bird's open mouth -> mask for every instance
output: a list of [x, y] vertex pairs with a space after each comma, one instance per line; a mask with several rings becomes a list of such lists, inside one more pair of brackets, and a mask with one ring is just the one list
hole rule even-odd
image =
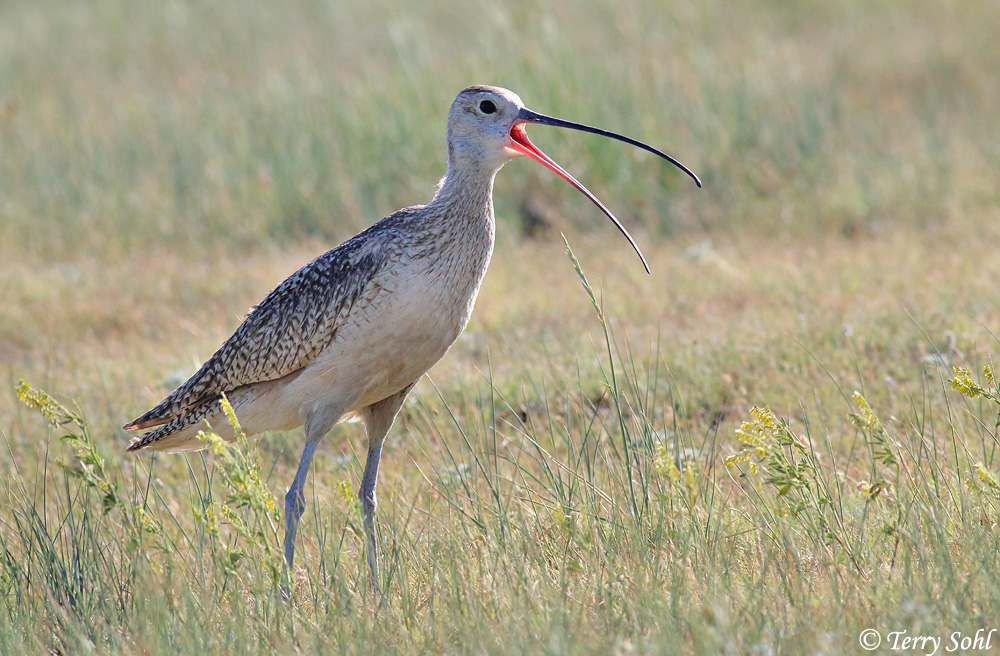
[[696, 175], [675, 159], [646, 144], [622, 135], [608, 131], [539, 114], [523, 107], [519, 112], [517, 119], [509, 130], [509, 143], [505, 146], [509, 153], [515, 156], [526, 156], [542, 164], [559, 175], [587, 197], [611, 220], [627, 239], [641, 259], [647, 273], [650, 271], [645, 259], [632, 237], [620, 222], [599, 199], [554, 161], [546, 155], [528, 139], [525, 128], [526, 123], [534, 123], [574, 129], [612, 138], [637, 146], [653, 153], [673, 163], [693, 178], [700, 188], [701, 183]]
[[525, 122], [518, 121], [511, 127], [509, 132], [510, 144], [506, 147], [515, 154], [527, 156], [552, 170], [579, 190], [600, 206], [600, 202], [581, 184], [567, 172], [532, 143], [528, 138], [525, 128]]
[[551, 168], [556, 164], [549, 158], [528, 139], [525, 128], [525, 122], [516, 122], [510, 129], [509, 135], [511, 143], [508, 145], [508, 149], [517, 155], [524, 155], [536, 160]]

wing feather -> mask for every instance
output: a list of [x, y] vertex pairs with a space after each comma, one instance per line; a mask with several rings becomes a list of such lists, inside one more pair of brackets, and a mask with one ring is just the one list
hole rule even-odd
[[235, 332], [199, 370], [152, 409], [124, 427], [128, 430], [144, 429], [166, 423], [179, 413], [228, 391], [250, 384], [278, 379], [306, 366], [330, 344], [354, 305], [397, 251], [392, 245], [393, 239], [382, 239], [391, 229], [394, 215], [304, 266], [273, 290], [253, 309]]

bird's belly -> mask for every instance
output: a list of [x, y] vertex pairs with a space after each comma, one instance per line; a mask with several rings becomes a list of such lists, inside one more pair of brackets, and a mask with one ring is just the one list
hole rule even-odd
[[371, 347], [357, 358], [366, 379], [361, 406], [368, 405], [395, 393], [415, 381], [443, 357], [465, 326], [465, 321], [439, 315], [435, 316], [412, 316], [401, 324], [381, 327], [371, 335]]
[[449, 287], [437, 281], [418, 280], [397, 286], [369, 303], [359, 313], [357, 305], [330, 345], [301, 375], [294, 385], [303, 393], [303, 411], [308, 412], [321, 405], [338, 404], [340, 412], [355, 411], [390, 396], [412, 384], [444, 355], [465, 327], [472, 309], [476, 288], [462, 295], [463, 288]]

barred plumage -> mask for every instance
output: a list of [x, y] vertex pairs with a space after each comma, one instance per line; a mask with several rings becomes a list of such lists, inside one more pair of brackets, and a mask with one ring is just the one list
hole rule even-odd
[[[399, 227], [409, 210], [401, 210], [304, 266], [269, 293], [261, 303], [254, 307], [237, 330], [198, 371], [153, 408], [123, 428], [130, 431], [171, 423], [192, 408], [246, 385], [279, 379], [309, 364], [329, 345], [354, 303], [379, 271], [399, 250]], [[132, 442], [129, 451], [140, 448], [171, 432], [158, 430], [159, 437], [149, 433]]]

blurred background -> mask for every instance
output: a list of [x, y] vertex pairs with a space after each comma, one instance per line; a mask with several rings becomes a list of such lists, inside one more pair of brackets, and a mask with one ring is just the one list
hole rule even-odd
[[[130, 2], [115, 0], [68, 3], [41, 1], [4, 3], [0, 10], [0, 240], [7, 257], [114, 258], [132, 250], [166, 247], [204, 255], [234, 248], [242, 252], [309, 236], [336, 243], [399, 207], [425, 202], [445, 169], [443, 145], [447, 108], [458, 91], [475, 82], [509, 87], [537, 111], [626, 133], [662, 148], [700, 173], [706, 189], [698, 190], [676, 170], [620, 143], [538, 127], [531, 138], [605, 200], [647, 242], [683, 233], [767, 233], [784, 240], [918, 228], [995, 209], [1000, 191], [1000, 51], [993, 43], [1000, 5], [981, 2], [666, 2], [364, 2]], [[538, 166], [516, 161], [498, 177], [497, 205], [501, 239], [518, 238], [540, 220], [559, 229], [606, 230], [605, 222], [574, 191]]]

